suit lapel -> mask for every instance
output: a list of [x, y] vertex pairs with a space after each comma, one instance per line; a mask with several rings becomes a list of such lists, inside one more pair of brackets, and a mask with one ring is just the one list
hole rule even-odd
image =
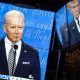
[[70, 27], [73, 34], [76, 36], [78, 35], [79, 36], [80, 35], [78, 30], [77, 27], [77, 26], [74, 19], [73, 20], [71, 24], [72, 27]]
[[73, 20], [69, 27], [71, 35], [70, 40], [71, 40], [71, 44], [74, 44], [80, 41], [80, 34], [77, 28], [77, 26], [74, 20], [73, 18]]

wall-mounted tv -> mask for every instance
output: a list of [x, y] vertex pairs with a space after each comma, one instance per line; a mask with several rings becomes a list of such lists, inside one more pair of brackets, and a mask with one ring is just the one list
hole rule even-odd
[[56, 14], [56, 28], [60, 42], [61, 42], [63, 48], [66, 48], [74, 45], [80, 42], [80, 24], [79, 26], [80, 22], [80, 8], [79, 10], [80, 6], [80, 1], [78, 0], [73, 0], [75, 1], [71, 1], [69, 2], [65, 5], [59, 10], [58, 11]]

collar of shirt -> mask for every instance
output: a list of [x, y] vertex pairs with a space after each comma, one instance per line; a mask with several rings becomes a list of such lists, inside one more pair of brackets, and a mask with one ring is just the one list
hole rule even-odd
[[74, 18], [75, 22], [76, 22], [77, 28], [80, 34], [80, 27], [78, 23], [78, 20]]
[[[11, 46], [12, 44], [12, 43], [7, 37], [6, 35], [5, 40], [5, 44], [7, 44]], [[15, 44], [19, 46], [21, 46], [22, 43], [21, 40], [15, 43]]]
[[[12, 43], [7, 37], [7, 35], [4, 40], [5, 40], [5, 47], [7, 60], [8, 60], [8, 55], [11, 48]], [[16, 43], [14, 44], [18, 45], [18, 49], [16, 51], [16, 65], [17, 65], [20, 54], [21, 50], [22, 41], [21, 40]]]

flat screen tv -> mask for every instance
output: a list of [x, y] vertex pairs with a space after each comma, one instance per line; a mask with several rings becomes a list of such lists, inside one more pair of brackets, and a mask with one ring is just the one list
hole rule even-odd
[[65, 48], [78, 44], [80, 41], [80, 25], [79, 26], [78, 21], [80, 23], [80, 1], [78, 0], [79, 1], [75, 0], [74, 1], [70, 1], [60, 9], [57, 11], [56, 16], [56, 30], [60, 41], [63, 48]]
[[34, 9], [28, 8], [24, 8], [17, 6], [9, 4], [4, 3], [0, 3], [0, 39], [2, 39], [6, 35], [3, 29], [4, 19], [4, 15], [7, 11], [14, 10], [18, 10], [22, 12], [23, 12], [23, 13], [25, 17], [25, 23], [23, 35], [22, 40], [26, 43], [32, 46], [39, 51], [40, 66], [41, 70], [41, 80], [45, 80], [45, 75], [47, 63], [48, 56], [50, 44], [51, 37], [53, 25], [54, 19], [54, 12], [44, 10]]

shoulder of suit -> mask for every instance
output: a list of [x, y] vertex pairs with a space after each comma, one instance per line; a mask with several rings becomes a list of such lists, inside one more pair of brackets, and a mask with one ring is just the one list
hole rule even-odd
[[4, 41], [4, 38], [0, 39], [0, 43], [1, 45]]
[[25, 49], [29, 50], [27, 51], [38, 52], [35, 48], [26, 43], [22, 41], [23, 46], [24, 44]]

